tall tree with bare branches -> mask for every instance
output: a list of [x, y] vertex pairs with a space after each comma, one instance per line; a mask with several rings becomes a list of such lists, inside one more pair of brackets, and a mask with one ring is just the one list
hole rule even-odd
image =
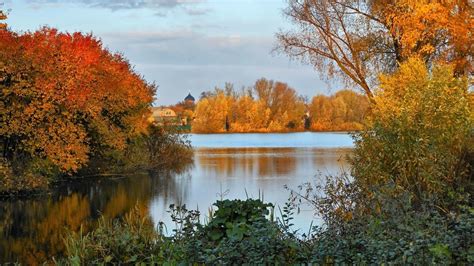
[[420, 57], [429, 65], [434, 62], [446, 62], [455, 64], [455, 75], [473, 75], [474, 41], [474, 4], [468, 0], [435, 1], [421, 0], [289, 0], [285, 15], [297, 26], [296, 30], [277, 33], [279, 48], [291, 57], [299, 59], [311, 64], [323, 75], [328, 78], [341, 77], [344, 81], [358, 85], [373, 103], [373, 88], [376, 83], [378, 74], [382, 72], [390, 73], [397, 68], [399, 63], [413, 56]]

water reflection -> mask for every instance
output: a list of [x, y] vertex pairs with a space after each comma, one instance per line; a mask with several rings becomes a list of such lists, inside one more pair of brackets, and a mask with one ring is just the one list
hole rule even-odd
[[292, 172], [296, 169], [296, 159], [294, 155], [296, 149], [292, 148], [283, 148], [279, 149], [265, 148], [238, 148], [232, 149], [227, 148], [223, 149], [198, 149], [197, 159], [201, 168], [202, 173], [199, 175], [213, 175], [223, 177], [260, 177], [271, 176], [286, 175]]
[[186, 192], [186, 188], [174, 182], [175, 178], [170, 172], [150, 175], [137, 175], [129, 177], [114, 179], [91, 179], [65, 183], [56, 188], [54, 194], [41, 198], [0, 202], [0, 261], [5, 262], [19, 261], [26, 264], [36, 264], [62, 254], [64, 250], [63, 240], [65, 233], [69, 230], [78, 231], [82, 225], [85, 232], [93, 228], [101, 214], [111, 218], [122, 217], [136, 205], [141, 209], [148, 210], [150, 199], [153, 195], [160, 195], [167, 201], [176, 201], [176, 196]]
[[[215, 149], [199, 148], [195, 150], [194, 165], [180, 173], [164, 173], [142, 174], [114, 179], [90, 179], [64, 183], [58, 186], [52, 194], [41, 198], [4, 201], [0, 201], [0, 262], [15, 261], [31, 264], [47, 260], [64, 252], [63, 237], [67, 230], [78, 230], [82, 227], [87, 231], [94, 227], [101, 214], [111, 218], [120, 217], [130, 211], [137, 202], [140, 208], [150, 213], [154, 222], [163, 221], [169, 225], [170, 221], [167, 211], [169, 204], [184, 203], [190, 208], [198, 208], [205, 211], [210, 205], [222, 196], [229, 198], [257, 197], [263, 191], [265, 200], [277, 204], [283, 204], [287, 199], [289, 193], [282, 186], [295, 187], [310, 180], [319, 172], [328, 174], [340, 172], [347, 164], [344, 158], [351, 150], [343, 148], [329, 149], [307, 148], [221, 148]], [[296, 223], [308, 226], [312, 217], [312, 212], [307, 212], [297, 218]]]
[[250, 177], [259, 179], [269, 177], [287, 176], [293, 174], [304, 173], [306, 176], [312, 169], [332, 173], [339, 171], [346, 163], [345, 157], [350, 149], [338, 148], [340, 149], [313, 149], [291, 148], [219, 148], [215, 149], [203, 148], [198, 148], [194, 159], [198, 162], [198, 166], [192, 175], [205, 176], [214, 176], [223, 178], [236, 177]]
[[[208, 207], [222, 196], [229, 199], [252, 197], [256, 198], [263, 194], [264, 200], [281, 206], [288, 200], [289, 192], [283, 188], [286, 184], [291, 188], [295, 188], [305, 182], [311, 181], [315, 176], [339, 173], [347, 167], [346, 157], [351, 150], [346, 148], [329, 149], [307, 148], [198, 148], [195, 152], [195, 167], [190, 171], [192, 178], [185, 178], [178, 176], [176, 181], [189, 189], [188, 193], [178, 195], [178, 202], [186, 204], [190, 208], [199, 209], [205, 214]], [[163, 221], [167, 224], [171, 224], [166, 208], [173, 202], [167, 201], [157, 194], [151, 200], [150, 210], [154, 222]], [[313, 218], [311, 210], [303, 210], [307, 212], [295, 218], [295, 224], [301, 227], [307, 227]]]

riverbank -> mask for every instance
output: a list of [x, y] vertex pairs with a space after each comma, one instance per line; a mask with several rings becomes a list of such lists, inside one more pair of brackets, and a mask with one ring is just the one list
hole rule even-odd
[[0, 198], [18, 197], [20, 198], [47, 193], [56, 183], [68, 180], [100, 176], [104, 178], [136, 174], [142, 172], [181, 172], [187, 165], [192, 164], [193, 150], [185, 136], [171, 130], [149, 125], [146, 132], [129, 139], [126, 146], [121, 149], [113, 149], [106, 147], [99, 153], [88, 155], [87, 163], [75, 171], [61, 172], [58, 168], [53, 166], [49, 160], [45, 159], [31, 161], [27, 160], [0, 161], [0, 168], [4, 173], [0, 178]]

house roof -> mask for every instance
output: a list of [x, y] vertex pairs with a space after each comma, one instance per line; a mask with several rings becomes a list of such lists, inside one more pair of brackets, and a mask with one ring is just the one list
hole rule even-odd
[[159, 108], [154, 107], [153, 109], [152, 107], [152, 117], [175, 117], [177, 116], [175, 112], [172, 109], [168, 108], [163, 108], [157, 107]]

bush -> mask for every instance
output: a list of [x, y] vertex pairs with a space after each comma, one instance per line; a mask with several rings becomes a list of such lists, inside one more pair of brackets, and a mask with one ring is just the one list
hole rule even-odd
[[199, 263], [212, 264], [239, 264], [250, 263], [254, 264], [283, 263], [292, 263], [296, 262], [296, 256], [293, 256], [297, 249], [295, 239], [290, 236], [284, 234], [279, 225], [266, 217], [273, 216], [273, 205], [264, 203], [259, 200], [248, 199], [244, 201], [240, 200], [232, 200], [217, 201], [214, 205], [219, 209], [213, 214], [209, 223], [203, 227], [196, 236], [200, 243]]
[[317, 263], [352, 264], [393, 264], [397, 265], [406, 264], [424, 265], [429, 264], [474, 264], [474, 208], [464, 209], [460, 215], [454, 218], [441, 215], [433, 206], [426, 206], [426, 210], [420, 212], [412, 209], [401, 209], [383, 210], [392, 212], [391, 216], [371, 215], [350, 220], [342, 226], [337, 228], [331, 227], [314, 234], [312, 260]]
[[153, 176], [157, 174], [178, 174], [183, 172], [193, 165], [193, 149], [185, 134], [173, 127], [165, 127], [149, 124], [145, 131], [127, 141], [126, 146], [122, 151], [111, 149], [103, 149], [102, 152], [91, 159], [87, 167], [80, 170], [76, 176], [80, 177], [89, 176], [110, 176], [143, 173], [148, 173]]
[[367, 191], [368, 195], [377, 190], [384, 190], [380, 193], [394, 194], [408, 192], [416, 203], [426, 198], [436, 197], [442, 201], [450, 194], [462, 187], [468, 182], [467, 175], [468, 166], [462, 155], [471, 131], [474, 127], [468, 96], [466, 79], [453, 78], [452, 68], [445, 66], [437, 66], [430, 72], [421, 60], [412, 59], [400, 66], [399, 71], [391, 76], [382, 75], [380, 79], [381, 84], [375, 98], [376, 104], [373, 109], [369, 128], [355, 135], [355, 150], [352, 159], [352, 174], [359, 186]]
[[[88, 234], [72, 233], [66, 238], [67, 261], [72, 264], [129, 263], [184, 264], [299, 264], [304, 263], [327, 264], [474, 264], [474, 208], [461, 207], [461, 215], [450, 217], [440, 215], [432, 206], [428, 206], [421, 212], [412, 210], [406, 203], [403, 208], [394, 208], [393, 202], [387, 202], [384, 213], [392, 212], [391, 216], [373, 215], [355, 217], [338, 226], [331, 225], [325, 228], [315, 227], [309, 237], [295, 238], [295, 233], [288, 230], [287, 224], [274, 222], [266, 218], [271, 212], [270, 205], [257, 200], [250, 199], [245, 201], [237, 200], [218, 201], [215, 205], [219, 207], [207, 225], [199, 224], [199, 212], [187, 210], [185, 206], [171, 206], [170, 214], [176, 225], [172, 236], [163, 236], [162, 230], [156, 231], [148, 218], [136, 208], [121, 221], [110, 222], [102, 219], [97, 229]], [[286, 221], [291, 220], [291, 212], [287, 208], [283, 215]]]
[[17, 194], [23, 191], [30, 191], [41, 190], [47, 188], [50, 182], [48, 178], [57, 175], [57, 168], [53, 166], [46, 160], [37, 159], [29, 161], [22, 169], [14, 168], [7, 160], [0, 158], [0, 196], [5, 196]]
[[67, 259], [70, 263], [77, 264], [117, 263], [144, 262], [148, 263], [223, 264], [238, 264], [249, 263], [256, 264], [279, 263], [292, 263], [301, 262], [299, 241], [291, 235], [285, 234], [277, 223], [266, 218], [270, 213], [271, 204], [266, 204], [258, 200], [229, 200], [219, 201], [215, 204], [219, 209], [211, 214], [210, 222], [206, 225], [199, 223], [199, 212], [187, 210], [185, 206], [170, 206], [170, 212], [172, 219], [176, 224], [173, 235], [168, 237], [155, 230], [149, 219], [136, 212], [129, 214], [123, 221], [107, 222], [104, 218], [100, 223], [97, 229], [85, 235], [81, 233], [71, 233], [66, 239]]
[[164, 127], [158, 126], [151, 124], [148, 128], [146, 133], [142, 133], [139, 137], [131, 140], [123, 156], [120, 160], [124, 166], [124, 170], [130, 171], [143, 170], [147, 170], [151, 172], [157, 172], [169, 170], [178, 171], [190, 165], [193, 161], [193, 150], [190, 142], [185, 135], [171, 127]]
[[97, 229], [88, 234], [84, 234], [82, 229], [76, 233], [70, 233], [65, 239], [66, 251], [70, 264], [77, 265], [88, 264], [121, 263], [134, 263], [138, 262], [155, 263], [163, 261], [163, 258], [159, 258], [162, 245], [159, 245], [162, 241], [160, 234], [156, 231], [150, 218], [142, 213], [136, 206], [134, 210], [126, 215], [123, 220], [110, 221], [103, 216], [99, 222]]

